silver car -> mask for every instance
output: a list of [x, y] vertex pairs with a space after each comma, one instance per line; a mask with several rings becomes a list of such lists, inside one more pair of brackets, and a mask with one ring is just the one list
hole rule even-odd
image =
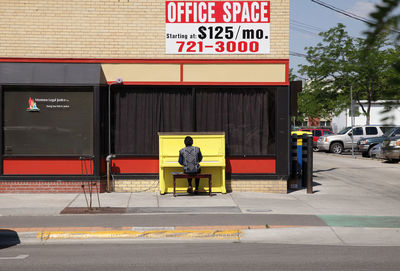
[[370, 153], [370, 157], [373, 158], [379, 159], [383, 158], [382, 153], [382, 143], [380, 143], [376, 145], [371, 148], [369, 152]]
[[374, 125], [366, 125], [362, 126], [356, 126], [352, 129], [351, 127], [347, 127], [335, 135], [323, 136], [318, 139], [317, 145], [320, 151], [328, 151], [334, 153], [341, 154], [344, 150], [352, 148], [353, 145], [355, 150], [357, 147], [357, 142], [362, 138], [367, 138], [371, 137], [382, 136], [386, 130], [394, 126]]
[[394, 162], [399, 162], [400, 160], [400, 136], [396, 136], [394, 137], [390, 137], [384, 140], [382, 144], [382, 155], [384, 159]]

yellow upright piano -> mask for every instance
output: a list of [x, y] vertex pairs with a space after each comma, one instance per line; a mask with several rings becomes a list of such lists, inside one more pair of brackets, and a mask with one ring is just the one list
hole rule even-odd
[[[193, 139], [193, 145], [200, 148], [203, 158], [202, 162], [200, 163], [201, 169], [201, 173], [205, 173], [212, 174], [212, 192], [226, 193], [225, 180], [225, 132], [183, 133], [163, 133], [159, 132], [159, 171], [160, 193], [163, 194], [173, 192], [173, 172], [179, 172], [183, 173], [183, 167], [178, 163], [179, 155], [179, 150], [185, 147], [184, 140], [186, 136], [191, 136]], [[177, 191], [186, 191], [188, 184], [186, 179], [177, 179], [176, 187]], [[199, 190], [208, 192], [208, 181], [205, 179], [201, 179]]]

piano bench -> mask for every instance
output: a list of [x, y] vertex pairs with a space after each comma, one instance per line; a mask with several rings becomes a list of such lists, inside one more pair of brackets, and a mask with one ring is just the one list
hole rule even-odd
[[212, 196], [212, 181], [211, 174], [205, 174], [199, 173], [201, 174], [193, 174], [195, 175], [189, 174], [173, 174], [173, 196], [176, 197], [176, 179], [179, 178], [190, 178], [194, 179], [199, 178], [199, 179], [204, 178], [208, 178], [209, 186], [209, 196]]

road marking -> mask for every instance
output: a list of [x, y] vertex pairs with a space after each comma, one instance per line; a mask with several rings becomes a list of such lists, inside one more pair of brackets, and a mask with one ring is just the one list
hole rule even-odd
[[15, 257], [0, 257], [0, 260], [7, 260], [20, 259], [24, 259], [30, 256], [28, 255], [19, 255]]
[[365, 216], [343, 215], [316, 215], [321, 219], [329, 226], [344, 227], [368, 227], [372, 228], [376, 227], [381, 228], [400, 228], [400, 216]]

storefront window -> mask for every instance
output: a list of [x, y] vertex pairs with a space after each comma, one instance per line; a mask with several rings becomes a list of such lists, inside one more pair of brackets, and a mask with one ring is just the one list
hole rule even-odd
[[195, 88], [194, 92], [192, 88], [182, 87], [132, 87], [122, 86], [114, 90], [115, 95], [114, 106], [115, 110], [112, 121], [114, 127], [113, 132], [114, 152], [117, 154], [158, 156], [158, 139], [157, 132], [226, 132], [227, 155], [236, 156], [251, 155], [255, 156], [262, 155], [276, 155], [275, 120], [275, 95], [276, 89], [272, 88]]
[[4, 146], [3, 153], [8, 156], [51, 156], [55, 155], [60, 156], [93, 155], [93, 95], [92, 88], [86, 87], [52, 87], [6, 86], [4, 89], [3, 109], [4, 119]]
[[113, 121], [115, 125], [113, 134], [114, 150], [115, 154], [150, 155], [158, 156], [158, 132], [189, 132], [194, 131], [192, 88], [148, 87], [125, 87], [117, 87], [112, 91], [116, 94], [114, 103], [115, 113]]
[[226, 137], [227, 155], [235, 156], [252, 155], [276, 155], [275, 147], [275, 93], [274, 89], [257, 88], [203, 88], [201, 89], [196, 89], [196, 125], [197, 131], [225, 131]]

